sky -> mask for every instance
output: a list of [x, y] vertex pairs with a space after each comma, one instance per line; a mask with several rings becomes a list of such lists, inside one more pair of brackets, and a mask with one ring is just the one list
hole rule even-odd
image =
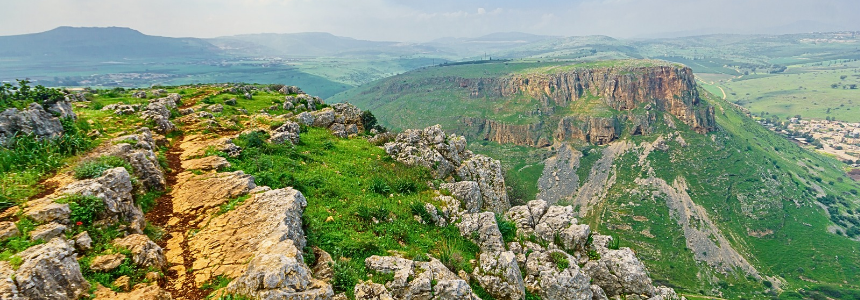
[[473, 37], [496, 32], [523, 32], [535, 34], [564, 36], [605, 35], [620, 38], [633, 38], [714, 33], [784, 33], [802, 31], [841, 30], [860, 30], [860, 1], [854, 0], [542, 0], [523, 1], [501, 0], [279, 0], [28, 0], [3, 3], [4, 13], [0, 21], [0, 35], [13, 35], [46, 31], [59, 26], [92, 27], [129, 27], [150, 35], [205, 38], [255, 33], [329, 32], [337, 35], [369, 40], [420, 42], [446, 37]]

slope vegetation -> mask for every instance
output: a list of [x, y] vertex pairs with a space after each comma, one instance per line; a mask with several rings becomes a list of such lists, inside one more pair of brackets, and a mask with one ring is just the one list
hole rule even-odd
[[[545, 63], [529, 64], [508, 62], [428, 68], [400, 75], [334, 97], [339, 101], [348, 101], [379, 115], [382, 123], [397, 128], [439, 123], [445, 128], [481, 141], [470, 148], [483, 153], [499, 153], [510, 178], [517, 178], [520, 202], [540, 198], [552, 203], [572, 204], [591, 227], [618, 233], [622, 244], [634, 248], [660, 282], [690, 293], [736, 298], [797, 298], [824, 295], [838, 298], [855, 296], [860, 278], [858, 259], [858, 184], [845, 175], [842, 163], [809, 152], [763, 128], [737, 108], [698, 87], [686, 67], [651, 61], [613, 61], [574, 65]], [[525, 166], [543, 169], [538, 172], [523, 172]], [[576, 78], [601, 78], [595, 82]]]

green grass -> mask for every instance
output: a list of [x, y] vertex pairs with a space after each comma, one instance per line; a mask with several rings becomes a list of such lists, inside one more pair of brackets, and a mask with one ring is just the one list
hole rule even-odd
[[40, 140], [32, 136], [15, 136], [8, 139], [5, 144], [0, 145], [0, 210], [19, 203], [40, 192], [42, 188], [36, 184], [53, 172], [67, 165], [70, 158], [92, 148], [95, 144], [86, 134], [91, 128], [84, 118], [79, 118], [77, 122], [70, 119], [60, 120], [66, 133], [59, 137], [49, 140]]
[[[475, 259], [477, 246], [460, 236], [456, 227], [451, 226], [439, 228], [434, 225], [417, 223], [413, 217], [413, 207], [423, 209], [424, 202], [438, 205], [425, 183], [431, 179], [428, 169], [406, 166], [387, 157], [383, 150], [362, 139], [340, 139], [333, 136], [325, 129], [309, 128], [301, 136], [301, 144], [294, 146], [263, 143], [264, 137], [246, 133], [235, 141], [244, 149], [240, 158], [228, 158], [234, 170], [242, 170], [255, 176], [257, 185], [267, 185], [273, 188], [294, 187], [304, 194], [308, 202], [303, 218], [309, 246], [317, 246], [332, 254], [335, 260], [333, 285], [337, 291], [350, 294], [356, 282], [368, 279], [363, 260], [372, 255], [389, 255], [389, 250], [400, 251], [408, 258], [419, 257], [428, 253], [436, 257], [444, 257], [447, 264], [455, 267], [454, 272], [464, 269], [471, 271], [470, 260]], [[372, 188], [384, 185], [390, 187], [373, 193]], [[328, 143], [334, 146], [326, 149], [323, 145]]]
[[69, 204], [70, 212], [70, 221], [77, 226], [90, 226], [105, 209], [105, 205], [102, 199], [94, 196], [70, 195], [55, 200], [55, 202], [60, 203]]
[[102, 176], [103, 172], [107, 170], [119, 167], [125, 168], [130, 174], [134, 174], [134, 170], [128, 162], [119, 157], [113, 156], [101, 156], [93, 160], [81, 162], [74, 169], [74, 175], [75, 179], [88, 179]]

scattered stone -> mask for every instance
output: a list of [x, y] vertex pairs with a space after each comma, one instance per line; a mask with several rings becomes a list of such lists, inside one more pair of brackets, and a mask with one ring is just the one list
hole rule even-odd
[[186, 170], [200, 170], [204, 171], [215, 170], [220, 170], [231, 166], [227, 159], [220, 156], [207, 156], [207, 157], [196, 159], [182, 161], [181, 167]]
[[332, 265], [334, 262], [330, 254], [323, 250], [317, 247], [313, 247], [313, 252], [317, 260], [316, 263], [313, 267], [313, 271], [314, 277], [320, 280], [327, 282], [331, 280], [333, 276], [333, 272]]
[[112, 284], [118, 288], [123, 291], [129, 291], [131, 287], [130, 284], [130, 277], [125, 275], [116, 279]]
[[187, 108], [185, 109], [181, 109], [180, 108], [179, 113], [184, 116], [187, 115], [194, 113], [194, 109], [192, 108]]
[[145, 91], [136, 91], [138, 92], [134, 92], [132, 95], [133, 98], [138, 98], [143, 99], [147, 98], [147, 95]]
[[303, 112], [299, 114], [298, 114], [296, 118], [299, 123], [306, 126], [312, 126], [315, 122], [314, 118], [316, 118], [311, 113], [307, 112]]
[[394, 299], [385, 287], [381, 284], [374, 283], [370, 281], [361, 282], [356, 285], [354, 289], [354, 294], [356, 299], [369, 300], [392, 300]]
[[60, 236], [64, 233], [67, 228], [67, 226], [56, 223], [48, 223], [37, 227], [30, 232], [30, 239], [34, 241], [38, 240], [47, 241]]
[[214, 113], [219, 113], [223, 111], [223, 106], [219, 104], [214, 104], [207, 107], [208, 110]]
[[297, 122], [287, 121], [281, 126], [274, 130], [271, 137], [269, 141], [273, 143], [280, 144], [288, 142], [294, 145], [300, 143], [300, 126]]
[[50, 299], [78, 299], [87, 294], [90, 287], [89, 283], [84, 279], [72, 248], [63, 238], [56, 238], [44, 244], [34, 246], [18, 254], [23, 262], [14, 275], [19, 295], [25, 299], [45, 299], [46, 295], [51, 295]]
[[0, 223], [0, 240], [4, 240], [13, 237], [18, 236], [20, 233], [15, 223], [8, 221], [3, 221], [1, 222]]
[[10, 108], [0, 113], [0, 141], [15, 134], [34, 135], [43, 138], [56, 138], [63, 134], [64, 130], [59, 119], [48, 112], [40, 105], [36, 103], [32, 103], [25, 109], [20, 111], [16, 108]]
[[237, 100], [236, 98], [232, 98], [224, 101], [225, 105], [229, 105], [233, 106], [237, 105]]
[[136, 265], [142, 268], [147, 268], [152, 267], [156, 269], [163, 269], [167, 264], [163, 249], [144, 235], [140, 234], [133, 234], [122, 238], [120, 238], [113, 241], [114, 245], [128, 249], [131, 253], [131, 259]]
[[85, 231], [80, 233], [73, 237], [74, 243], [75, 241], [75, 246], [78, 250], [85, 251], [92, 249], [92, 240], [88, 233], [88, 232]]
[[116, 268], [121, 264], [126, 257], [122, 254], [118, 253], [116, 254], [102, 255], [94, 258], [91, 262], [89, 268], [95, 271], [103, 271], [107, 272]]

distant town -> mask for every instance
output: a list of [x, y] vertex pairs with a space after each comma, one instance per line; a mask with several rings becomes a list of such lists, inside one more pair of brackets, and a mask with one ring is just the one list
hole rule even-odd
[[851, 123], [834, 120], [802, 119], [799, 115], [783, 121], [773, 118], [758, 118], [758, 122], [769, 129], [791, 140], [800, 145], [816, 149], [821, 152], [831, 155], [853, 167], [860, 167], [860, 123]]

